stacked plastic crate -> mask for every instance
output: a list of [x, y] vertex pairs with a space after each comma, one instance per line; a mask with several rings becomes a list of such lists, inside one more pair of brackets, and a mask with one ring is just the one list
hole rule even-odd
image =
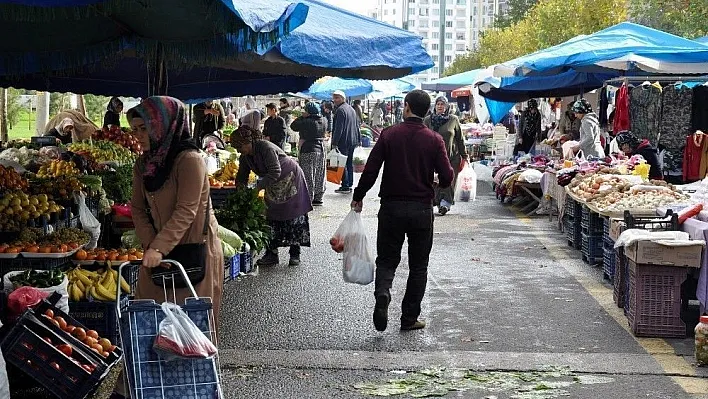
[[603, 277], [613, 283], [616, 263], [616, 252], [614, 248], [615, 241], [610, 236], [610, 230], [611, 218], [604, 218], [603, 243]]
[[581, 253], [583, 261], [591, 265], [600, 264], [603, 262], [603, 237], [604, 219], [598, 214], [593, 212], [586, 206], [582, 206], [581, 217]]
[[568, 197], [565, 202], [564, 223], [563, 221], [564, 230], [566, 234], [568, 242], [568, 245], [576, 249], [581, 249], [581, 218], [582, 208], [580, 203]]

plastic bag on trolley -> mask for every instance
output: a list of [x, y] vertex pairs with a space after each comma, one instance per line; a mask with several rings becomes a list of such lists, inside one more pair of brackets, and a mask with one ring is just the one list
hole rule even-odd
[[369, 249], [368, 241], [362, 219], [361, 214], [352, 210], [345, 218], [330, 240], [330, 243], [334, 252], [343, 253], [343, 278], [345, 282], [353, 283], [363, 285], [370, 284], [374, 279], [375, 264]]
[[91, 235], [91, 240], [86, 246], [87, 249], [91, 249], [96, 248], [99, 237], [100, 239], [101, 229], [101, 224], [96, 217], [92, 214], [85, 201], [87, 196], [82, 192], [79, 192], [74, 194], [74, 199], [79, 208], [79, 220], [82, 226], [83, 230]]
[[166, 317], [160, 322], [158, 335], [156, 337], [152, 348], [159, 354], [162, 359], [168, 361], [186, 358], [191, 359], [206, 358], [210, 358], [217, 354], [217, 349], [214, 345], [194, 323], [184, 311], [178, 305], [168, 302], [164, 302], [161, 306]]
[[467, 202], [476, 200], [477, 180], [477, 176], [472, 165], [468, 162], [458, 175], [455, 190], [455, 201]]

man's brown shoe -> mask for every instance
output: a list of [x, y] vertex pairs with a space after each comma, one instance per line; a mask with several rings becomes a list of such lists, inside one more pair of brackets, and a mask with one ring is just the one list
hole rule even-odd
[[401, 325], [400, 331], [408, 331], [417, 330], [425, 328], [426, 324], [425, 321], [418, 320], [413, 323], [414, 324], [406, 325]]

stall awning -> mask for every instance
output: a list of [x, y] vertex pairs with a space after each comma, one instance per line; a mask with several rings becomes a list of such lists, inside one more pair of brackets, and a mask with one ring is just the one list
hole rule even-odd
[[704, 36], [706, 37], [699, 38], [694, 41], [696, 41], [703, 44], [708, 44], [708, 36]]
[[424, 90], [437, 91], [451, 91], [473, 83], [482, 69], [477, 69], [445, 77], [421, 84], [421, 88]]
[[708, 74], [708, 47], [694, 41], [633, 23], [625, 22], [592, 34], [579, 36], [560, 44], [498, 65], [494, 67], [494, 76], [502, 77], [513, 76], [531, 76], [554, 75], [571, 70], [594, 73], [693, 74]]
[[473, 86], [472, 85], [468, 85], [468, 86], [461, 87], [456, 89], [451, 92], [451, 97], [455, 98], [460, 97], [470, 96], [472, 94], [472, 90]]

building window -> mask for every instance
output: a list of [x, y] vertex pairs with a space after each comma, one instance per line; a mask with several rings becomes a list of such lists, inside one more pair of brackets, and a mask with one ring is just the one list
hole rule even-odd
[[415, 3], [415, 0], [408, 0], [408, 3]]
[[477, 28], [477, 19], [475, 18], [476, 19], [472, 19], [472, 28], [475, 29]]
[[393, 9], [392, 11], [392, 15], [396, 15], [396, 9]]
[[429, 0], [420, 0], [420, 4], [423, 5], [427, 5], [429, 4]]
[[445, 14], [447, 15], [445, 16], [453, 16], [453, 10], [451, 9], [447, 9]]
[[433, 9], [433, 16], [438, 16], [440, 11], [439, 9]]
[[465, 51], [465, 44], [459, 43], [457, 44], [456, 45], [456, 51]]
[[439, 4], [440, 2], [440, 0], [433, 0], [433, 4]]
[[409, 27], [415, 27], [415, 20], [410, 20], [409, 22], [408, 20]]
[[437, 43], [433, 43], [432, 45], [431, 43], [431, 50], [436, 51], [439, 49], [439, 45]]
[[458, 32], [456, 35], [456, 40], [463, 40], [467, 39], [465, 37], [465, 33], [463, 32]]
[[445, 56], [445, 62], [448, 63], [452, 62], [452, 56]]
[[452, 49], [452, 44], [445, 44], [445, 50], [447, 51], [451, 51]]
[[433, 58], [431, 59], [435, 62], [433, 63], [437, 63], [439, 60], [439, 56], [435, 55], [431, 57]]
[[466, 14], [466, 10], [458, 10], [457, 13], [457, 17], [465, 18], [467, 16]]
[[440, 22], [438, 21], [433, 21], [432, 24], [433, 28], [439, 28], [440, 26]]
[[461, 6], [465, 6], [466, 4], [466, 0], [457, 0], [456, 3], [457, 5]]
[[473, 8], [473, 12], [472, 15], [475, 16], [476, 16], [478, 12], [477, 11], [477, 7], [476, 4]]
[[433, 32], [432, 34], [432, 38], [435, 39], [439, 39], [439, 32], [435, 31], [437, 32]]
[[387, 16], [388, 14], [388, 10], [384, 10], [384, 16]]
[[409, 10], [409, 15], [415, 15], [415, 7], [410, 7]]
[[466, 22], [464, 21], [457, 21], [457, 28], [464, 29], [466, 24]]
[[445, 34], [445, 38], [448, 39], [452, 39], [452, 32], [446, 32]]
[[[428, 28], [429, 26], [428, 21], [426, 20], [421, 20], [420, 23], [419, 27], [422, 28]], [[427, 36], [427, 33], [426, 34]]]
[[453, 22], [451, 21], [446, 21], [446, 27], [451, 28], [453, 27]]
[[419, 16], [428, 16], [428, 9], [426, 8], [420, 8], [419, 11]]
[[432, 72], [433, 74], [437, 74], [439, 73], [439, 69], [438, 67], [434, 67], [433, 69], [432, 67]]

